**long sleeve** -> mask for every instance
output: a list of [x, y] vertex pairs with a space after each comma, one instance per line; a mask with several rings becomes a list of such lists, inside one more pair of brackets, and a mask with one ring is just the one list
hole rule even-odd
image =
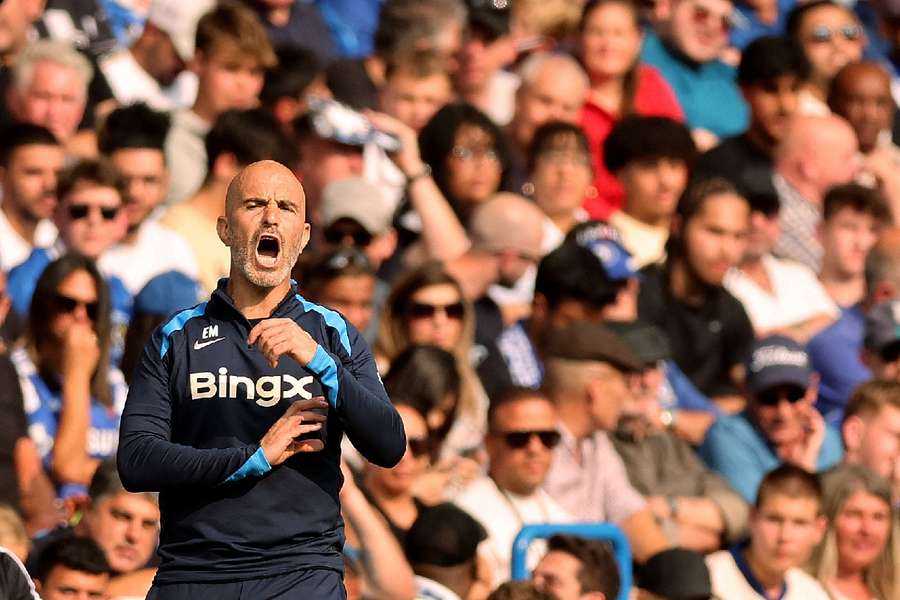
[[258, 450], [257, 446], [216, 449], [199, 449], [171, 442], [173, 400], [170, 393], [168, 364], [172, 360], [171, 353], [161, 357], [162, 333], [158, 329], [144, 350], [129, 391], [121, 421], [118, 460], [119, 474], [126, 489], [133, 492], [155, 491], [178, 486], [213, 486], [221, 483], [237, 471]]
[[336, 410], [354, 447], [370, 462], [386, 468], [392, 467], [400, 461], [406, 449], [406, 439], [401, 419], [388, 397], [378, 374], [372, 354], [361, 335], [351, 325], [347, 327], [347, 337], [353, 355], [339, 356], [328, 351], [321, 345], [308, 368], [314, 372], [328, 392], [328, 400]]

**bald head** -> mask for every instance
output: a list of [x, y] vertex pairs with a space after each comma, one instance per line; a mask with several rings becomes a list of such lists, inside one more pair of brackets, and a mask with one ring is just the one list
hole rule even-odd
[[512, 125], [516, 141], [525, 147], [529, 145], [536, 129], [545, 123], [551, 121], [575, 122], [588, 91], [590, 83], [589, 78], [579, 63], [573, 58], [567, 55], [552, 53], [543, 53], [530, 56], [518, 71], [522, 81], [517, 93], [516, 112]]
[[839, 71], [833, 82], [829, 99], [829, 104], [833, 111], [848, 120], [858, 137], [860, 148], [865, 154], [876, 148], [879, 132], [892, 130], [894, 105], [891, 93], [890, 78], [887, 72], [881, 65], [871, 62], [849, 64]]
[[302, 210], [301, 214], [305, 214], [305, 193], [300, 183], [292, 171], [280, 163], [272, 160], [263, 160], [251, 164], [242, 169], [230, 182], [226, 192], [225, 215], [231, 215], [236, 207], [249, 197], [256, 197], [263, 190], [278, 190], [280, 195], [298, 203]]
[[543, 236], [543, 225], [544, 215], [534, 203], [523, 197], [516, 194], [504, 192], [493, 195], [491, 199], [477, 207], [470, 220], [470, 234], [475, 247], [495, 250], [514, 249], [536, 258], [540, 253]]
[[836, 185], [848, 183], [855, 177], [858, 164], [858, 145], [855, 132], [846, 120], [836, 115], [822, 116], [798, 116], [793, 119], [776, 153], [776, 170], [809, 200], [820, 204], [826, 191]]

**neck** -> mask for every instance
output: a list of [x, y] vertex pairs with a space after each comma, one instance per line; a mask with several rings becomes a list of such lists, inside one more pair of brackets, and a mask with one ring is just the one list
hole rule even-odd
[[575, 226], [578, 222], [574, 211], [569, 211], [567, 212], [549, 216], [550, 219], [559, 230], [564, 234], [568, 234]]
[[759, 127], [754, 127], [752, 126], [747, 130], [746, 135], [747, 139], [758, 149], [762, 151], [768, 156], [772, 156], [778, 141], [772, 139]]
[[687, 264], [686, 259], [682, 257], [675, 260], [670, 269], [670, 284], [673, 295], [678, 299], [686, 303], [695, 305], [703, 302], [706, 296], [707, 286], [700, 282]]
[[804, 199], [816, 206], [822, 207], [822, 195], [812, 183], [806, 180], [791, 170], [780, 173], [786, 182], [796, 189]]
[[624, 95], [624, 81], [622, 77], [602, 76], [591, 76], [591, 85], [589, 93], [590, 99], [611, 114], [618, 115], [621, 110], [621, 106]]
[[770, 279], [761, 259], [761, 256], [746, 256], [739, 266], [741, 271], [763, 289], [770, 291], [772, 288]]
[[201, 89], [198, 93], [198, 95], [192, 110], [194, 113], [211, 126], [219, 115], [218, 111], [214, 109], [211, 99], [207, 95], [205, 91]]
[[626, 199], [626, 207], [623, 209], [625, 213], [634, 219], [646, 225], [653, 227], [669, 229], [671, 226], [671, 216], [662, 214], [644, 214], [640, 211], [634, 210], [634, 206], [629, 206]]
[[375, 477], [367, 476], [365, 480], [366, 489], [379, 506], [389, 512], [393, 509], [400, 508], [406, 509], [415, 506], [412, 494], [392, 491], [385, 488]]
[[227, 183], [214, 178], [206, 183], [191, 197], [184, 202], [211, 220], [215, 221], [224, 212], [224, 200], [227, 188]]
[[0, 206], [12, 229], [20, 236], [29, 243], [33, 245], [36, 231], [39, 221], [26, 212], [17, 210], [12, 201], [7, 201]]
[[580, 401], [576, 401], [575, 398], [579, 397], [579, 393], [571, 390], [559, 390], [553, 397], [554, 403], [557, 407], [558, 417], [570, 434], [577, 439], [585, 438], [591, 435], [594, 431], [585, 403]]
[[0, 61], [4, 65], [10, 67], [14, 66], [17, 61], [22, 49], [27, 45], [28, 39], [28, 34], [24, 34], [18, 39], [14, 40], [10, 46], [0, 56]]
[[864, 583], [865, 579], [865, 571], [861, 569], [847, 566], [839, 563], [837, 571], [836, 580], [849, 583], [851, 582], [856, 583]]
[[447, 271], [459, 281], [465, 297], [471, 301], [475, 301], [484, 296], [491, 285], [497, 282], [499, 275], [498, 258], [492, 254], [476, 250], [472, 250], [445, 264]]
[[248, 281], [232, 262], [227, 291], [237, 309], [248, 319], [268, 318], [290, 289], [290, 279], [286, 278], [282, 283], [274, 287], [268, 288], [259, 287]]
[[817, 99], [824, 103], [827, 101], [829, 82], [820, 80], [818, 77], [812, 76], [807, 84], [805, 89]]
[[752, 545], [744, 551], [744, 557], [752, 573], [757, 580], [764, 588], [768, 596], [773, 597], [777, 597], [784, 586], [784, 581], [785, 573], [768, 569], [762, 561], [758, 560], [755, 554]]
[[151, 61], [148, 51], [144, 42], [144, 36], [138, 38], [134, 45], [126, 51], [130, 52], [134, 59], [145, 72], [150, 73]]
[[848, 274], [825, 261], [820, 275], [820, 279], [825, 289], [831, 297], [838, 305], [843, 307], [855, 305], [864, 298], [866, 290], [865, 278], [863, 274]]

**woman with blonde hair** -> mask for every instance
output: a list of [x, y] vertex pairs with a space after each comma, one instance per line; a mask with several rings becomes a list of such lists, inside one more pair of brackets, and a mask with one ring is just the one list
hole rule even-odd
[[375, 352], [381, 372], [385, 372], [392, 361], [410, 346], [416, 344], [434, 345], [455, 355], [462, 383], [456, 415], [443, 445], [443, 456], [472, 455], [480, 448], [486, 430], [487, 396], [472, 365], [471, 358], [474, 336], [475, 318], [473, 306], [465, 298], [458, 282], [437, 262], [428, 262], [402, 276], [395, 284], [384, 307]]
[[834, 600], [896, 600], [899, 590], [896, 584], [896, 561], [900, 559], [900, 534], [891, 501], [891, 491], [888, 482], [862, 465], [842, 465], [824, 476], [824, 509], [829, 525], [826, 535], [813, 555], [810, 569]]

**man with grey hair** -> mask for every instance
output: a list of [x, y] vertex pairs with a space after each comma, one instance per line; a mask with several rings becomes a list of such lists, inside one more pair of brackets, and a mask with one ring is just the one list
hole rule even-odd
[[512, 167], [513, 189], [520, 189], [526, 178], [526, 152], [538, 127], [550, 121], [577, 122], [579, 112], [589, 89], [589, 78], [577, 60], [566, 54], [558, 53], [538, 53], [528, 57], [517, 71], [522, 82], [517, 90], [515, 113], [507, 129], [513, 142]]
[[18, 120], [43, 126], [50, 130], [64, 146], [68, 145], [75, 135], [84, 115], [87, 102], [88, 86], [93, 76], [93, 68], [88, 60], [72, 46], [65, 42], [42, 40], [27, 47], [19, 56], [13, 69], [13, 80], [8, 92], [7, 105], [12, 115]]

